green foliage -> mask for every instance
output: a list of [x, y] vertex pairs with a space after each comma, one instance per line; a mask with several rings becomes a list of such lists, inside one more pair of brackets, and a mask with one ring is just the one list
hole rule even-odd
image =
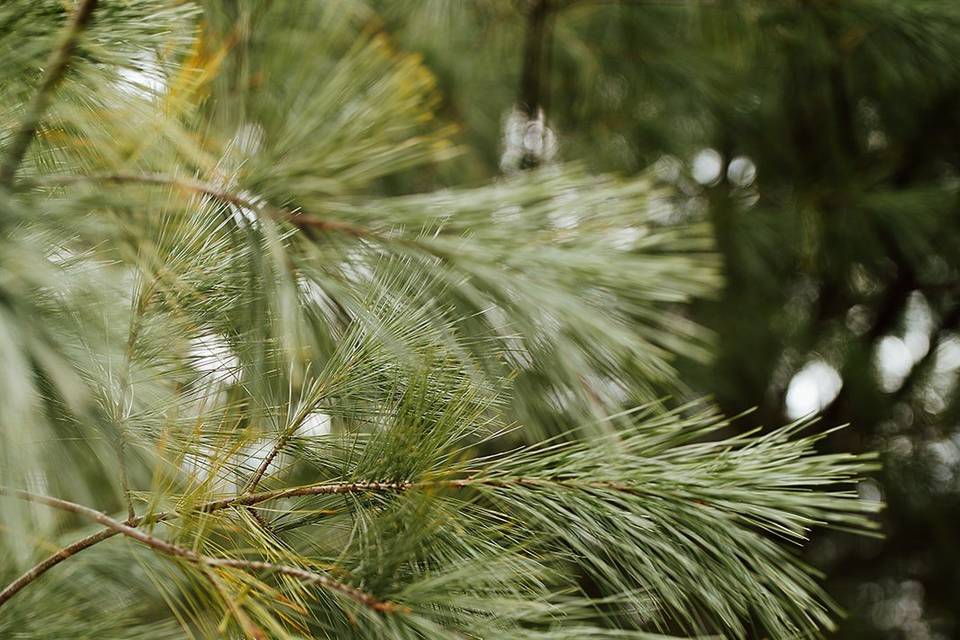
[[[870, 466], [865, 459], [814, 452], [815, 438], [797, 438], [798, 424], [763, 436], [724, 437], [728, 425], [703, 404], [670, 408], [664, 394], [687, 394], [674, 366], [675, 358], [706, 359], [710, 334], [686, 319], [683, 304], [715, 292], [721, 281], [705, 225], [665, 223], [656, 208], [671, 195], [647, 175], [624, 180], [558, 164], [477, 186], [400, 194], [407, 186], [437, 188], [431, 171], [458, 152], [430, 69], [383, 34], [375, 10], [362, 2], [77, 2], [72, 11], [95, 5], [89, 24], [70, 23], [71, 8], [52, 1], [7, 3], [0, 10], [1, 161], [15, 171], [0, 189], [0, 575], [9, 582], [64, 543], [73, 546], [0, 595], [0, 632], [13, 637], [542, 638], [648, 638], [653, 633], [810, 637], [831, 626], [832, 605], [793, 550], [816, 524], [865, 531], [871, 508], [848, 489]], [[30, 143], [21, 158], [15, 142], [25, 135]]]

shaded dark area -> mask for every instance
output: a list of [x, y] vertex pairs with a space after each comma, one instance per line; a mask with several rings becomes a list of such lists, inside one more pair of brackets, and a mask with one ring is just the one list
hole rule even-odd
[[[748, 2], [631, 2], [532, 0], [528, 2], [383, 3], [384, 29], [405, 48], [421, 51], [440, 80], [446, 117], [461, 124], [469, 153], [447, 170], [478, 178], [549, 162], [552, 152], [566, 161], [583, 161], [594, 169], [626, 174], [651, 172], [654, 179], [672, 187], [674, 195], [659, 203], [664, 221], [700, 219], [711, 223], [727, 281], [719, 297], [698, 304], [692, 317], [716, 332], [715, 357], [709, 365], [678, 363], [692, 395], [711, 394], [729, 415], [757, 406], [753, 422], [775, 427], [819, 408], [822, 428], [851, 423], [825, 441], [825, 448], [837, 452], [880, 451], [884, 470], [862, 486], [863, 499], [885, 499], [884, 541], [820, 533], [809, 559], [827, 573], [830, 591], [849, 614], [836, 635], [845, 638], [951, 638], [960, 636], [960, 450], [958, 372], [960, 350], [960, 6], [952, 0], [901, 2], [891, 0]], [[503, 162], [511, 150], [510, 128], [519, 126], [535, 140], [520, 136], [521, 162]], [[549, 137], [555, 136], [559, 150], [550, 150]]]

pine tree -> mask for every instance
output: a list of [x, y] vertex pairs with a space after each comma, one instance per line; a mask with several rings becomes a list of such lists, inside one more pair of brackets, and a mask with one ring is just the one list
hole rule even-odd
[[624, 180], [553, 162], [478, 186], [398, 193], [406, 185], [434, 187], [433, 172], [459, 152], [454, 131], [438, 115], [442, 98], [424, 61], [399, 49], [368, 4], [360, 2], [14, 1], [0, 7], [0, 360], [0, 578], [0, 636], [19, 638], [648, 638], [657, 634], [808, 637], [829, 628], [836, 611], [796, 552], [816, 525], [867, 531], [872, 507], [848, 489], [871, 465], [864, 457], [818, 454], [800, 422], [765, 434], [735, 435], [708, 402], [671, 403], [687, 392], [672, 366], [676, 356], [703, 358], [710, 336], [685, 318], [684, 303], [715, 292], [721, 280], [704, 225], [665, 225], [651, 205], [668, 195], [647, 176]]

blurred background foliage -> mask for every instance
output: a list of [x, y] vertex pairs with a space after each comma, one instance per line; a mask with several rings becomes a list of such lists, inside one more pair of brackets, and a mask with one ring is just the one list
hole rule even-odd
[[[823, 414], [820, 426], [854, 425], [824, 441], [824, 450], [882, 451], [883, 471], [860, 487], [865, 498], [886, 500], [883, 541], [821, 533], [809, 558], [827, 574], [829, 589], [848, 611], [837, 638], [952, 638], [960, 636], [960, 393], [956, 382], [960, 356], [960, 5], [954, 0], [781, 0], [763, 3], [738, 0], [381, 0], [374, 23], [400, 48], [421, 54], [443, 97], [436, 116], [459, 126], [464, 153], [432, 174], [421, 171], [392, 181], [387, 188], [400, 192], [436, 183], [479, 181], [516, 169], [517, 147], [544, 162], [560, 159], [626, 175], [649, 172], [673, 194], [647, 204], [659, 219], [710, 221], [726, 281], [716, 297], [696, 303], [691, 317], [716, 333], [710, 366], [681, 362], [681, 377], [694, 393], [711, 393], [728, 415], [756, 406], [757, 421], [770, 427], [815, 410]], [[545, 133], [534, 120], [539, 108], [546, 120]], [[532, 130], [540, 139], [524, 146]]]

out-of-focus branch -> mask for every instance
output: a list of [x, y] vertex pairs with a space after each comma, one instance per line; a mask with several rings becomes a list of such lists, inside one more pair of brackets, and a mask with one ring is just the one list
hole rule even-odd
[[[544, 136], [546, 129], [546, 109], [549, 93], [550, 56], [552, 35], [551, 24], [556, 9], [553, 0], [528, 0], [526, 12], [526, 31], [523, 54], [520, 84], [518, 91], [518, 106], [527, 122], [541, 120], [540, 135]], [[540, 165], [542, 158], [539, 153], [526, 152], [520, 162], [520, 169], [533, 169]], [[544, 146], [544, 139], [540, 140], [540, 147]]]
[[65, 75], [70, 60], [81, 34], [89, 22], [98, 0], [82, 0], [72, 15], [58, 45], [51, 53], [45, 65], [45, 73], [31, 102], [27, 105], [23, 119], [14, 133], [0, 164], [0, 185], [7, 186], [11, 185], [17, 170], [27, 152], [42, 118], [46, 112], [53, 94]]
[[[888, 254], [897, 266], [897, 274], [886, 290], [886, 294], [882, 300], [871, 324], [855, 348], [872, 352], [878, 340], [891, 331], [905, 310], [910, 296], [918, 285], [916, 273], [908, 257], [904, 254], [890, 234], [881, 229], [879, 234]], [[842, 422], [842, 417], [849, 399], [848, 385], [844, 385], [834, 399], [822, 412], [824, 423], [830, 425]]]
[[307, 214], [262, 204], [213, 184], [193, 179], [176, 177], [159, 174], [110, 173], [108, 174], [47, 176], [26, 182], [27, 185], [55, 186], [75, 184], [103, 182], [126, 184], [160, 185], [204, 195], [241, 208], [260, 213], [278, 222], [286, 222], [296, 227], [306, 230], [337, 232], [357, 237], [377, 237], [376, 233], [370, 229], [338, 221], [323, 219]]
[[529, 0], [527, 12], [527, 22], [519, 94], [519, 103], [528, 119], [535, 119], [541, 109], [545, 82], [545, 54], [548, 49], [546, 40], [549, 35], [548, 22], [552, 8], [550, 0]]

